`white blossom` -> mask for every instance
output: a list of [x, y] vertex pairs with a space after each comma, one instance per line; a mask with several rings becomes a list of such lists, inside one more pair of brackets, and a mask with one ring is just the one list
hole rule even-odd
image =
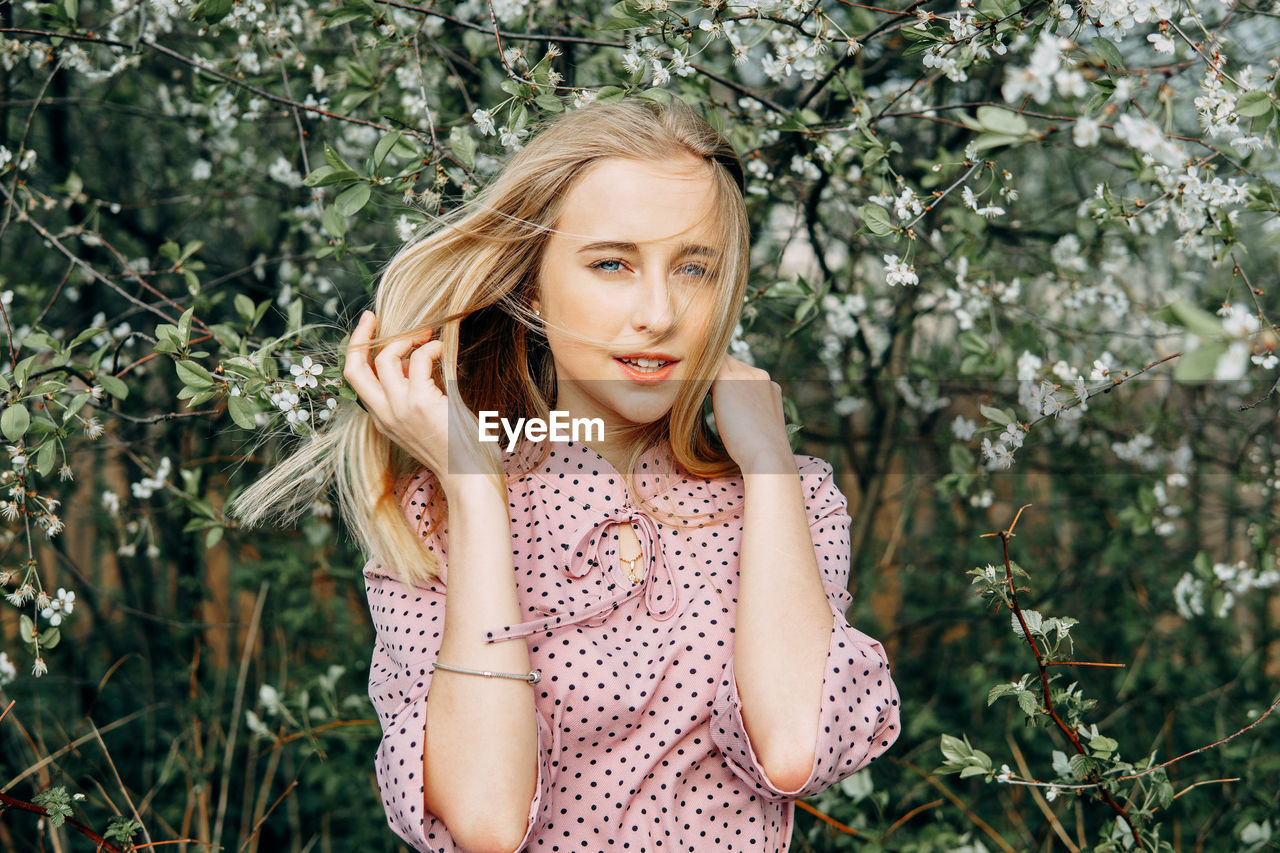
[[900, 285], [915, 285], [920, 283], [913, 266], [901, 261], [896, 254], [884, 254], [884, 260], [887, 284], [891, 286]]

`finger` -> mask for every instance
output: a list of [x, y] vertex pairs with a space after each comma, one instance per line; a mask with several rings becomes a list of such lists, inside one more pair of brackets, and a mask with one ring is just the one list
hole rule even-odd
[[384, 390], [370, 365], [370, 352], [368, 343], [376, 326], [376, 318], [371, 315], [366, 315], [352, 332], [347, 349], [344, 371], [344, 377], [365, 405], [367, 411], [376, 416], [386, 411], [388, 401]]
[[401, 400], [406, 392], [408, 383], [403, 360], [415, 344], [414, 336], [408, 336], [384, 345], [372, 361], [378, 378], [391, 401]]
[[435, 380], [434, 375], [434, 364], [442, 356], [444, 347], [442, 341], [434, 340], [426, 343], [416, 349], [409, 358], [408, 369], [408, 381], [411, 389], [423, 389], [428, 395], [443, 394], [442, 390]]
[[410, 349], [402, 358], [402, 367], [404, 376], [411, 379], [410, 371], [412, 357], [419, 352], [421, 348], [431, 342], [432, 334], [432, 330], [428, 329], [424, 329], [410, 339], [411, 343]]

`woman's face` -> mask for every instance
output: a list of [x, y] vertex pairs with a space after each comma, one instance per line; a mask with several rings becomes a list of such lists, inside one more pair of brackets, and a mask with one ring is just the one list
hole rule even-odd
[[545, 246], [540, 269], [540, 294], [533, 307], [540, 309], [556, 370], [559, 394], [553, 408], [568, 411], [572, 417], [601, 417], [608, 437], [611, 425], [651, 423], [669, 412], [681, 382], [690, 378], [691, 364], [703, 348], [717, 304], [710, 272], [722, 252], [714, 202], [716, 194], [710, 165], [690, 156], [656, 161], [610, 158], [601, 160], [581, 176], [567, 195], [561, 217]]

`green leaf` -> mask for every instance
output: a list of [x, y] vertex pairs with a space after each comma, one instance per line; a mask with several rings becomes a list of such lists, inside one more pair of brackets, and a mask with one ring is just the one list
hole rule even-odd
[[329, 166], [338, 171], [353, 171], [351, 167], [346, 163], [328, 143], [324, 143], [324, 156]]
[[197, 363], [187, 360], [180, 360], [175, 363], [176, 371], [180, 380], [186, 385], [195, 388], [208, 388], [215, 384], [213, 378], [205, 368]]
[[366, 10], [348, 7], [341, 7], [329, 13], [325, 25], [326, 29], [335, 28], [355, 20], [369, 17], [370, 13]]
[[1029, 691], [1023, 691], [1017, 694], [1016, 700], [1021, 710], [1029, 717], [1035, 717], [1039, 710], [1038, 703], [1034, 694]]
[[1099, 755], [1108, 756], [1114, 753], [1119, 745], [1116, 740], [1100, 735], [1090, 740], [1090, 749]]
[[64, 424], [70, 421], [79, 411], [92, 397], [91, 393], [85, 392], [74, 397], [72, 401], [64, 411], [62, 418]]
[[1014, 136], [1019, 136], [1028, 133], [1028, 126], [1024, 117], [1012, 111], [992, 106], [982, 106], [977, 109], [977, 120], [986, 129], [998, 133]]
[[13, 371], [13, 383], [20, 389], [25, 385], [27, 377], [35, 361], [39, 357], [37, 353], [20, 360]]
[[998, 699], [1006, 695], [1019, 692], [1020, 688], [1017, 684], [1003, 683], [995, 686], [989, 691], [987, 699], [988, 708]]
[[342, 240], [346, 231], [346, 223], [345, 219], [333, 204], [325, 207], [322, 216], [322, 227], [336, 240]]
[[234, 300], [234, 305], [239, 316], [247, 322], [252, 319], [254, 312], [254, 303], [246, 294], [236, 294]]
[[228, 412], [235, 423], [242, 428], [248, 430], [256, 430], [255, 409], [245, 396], [237, 395], [227, 397]]
[[33, 349], [44, 349], [55, 350], [59, 348], [58, 342], [48, 334], [41, 332], [32, 332], [22, 339], [23, 346]]
[[356, 184], [339, 194], [335, 200], [335, 207], [342, 216], [352, 216], [364, 207], [371, 197], [371, 188], [369, 184], [363, 181]]
[[46, 440], [41, 446], [39, 451], [36, 454], [35, 467], [38, 473], [42, 476], [48, 476], [51, 472], [56, 461], [57, 442], [53, 440]]
[[870, 231], [878, 236], [886, 236], [895, 232], [896, 228], [891, 220], [888, 212], [881, 206], [874, 204], [867, 204], [859, 207], [858, 212], [864, 223]]
[[178, 325], [178, 336], [184, 347], [189, 341], [191, 324], [194, 310], [194, 306], [183, 312], [180, 317]]
[[54, 828], [62, 826], [66, 818], [74, 815], [70, 804], [71, 798], [65, 787], [58, 786], [42, 792], [32, 798], [32, 803], [44, 807], [50, 824]]
[[1249, 90], [1240, 95], [1236, 103], [1236, 110], [1239, 115], [1248, 117], [1263, 116], [1272, 109], [1272, 102], [1270, 97], [1264, 90]]
[[1090, 45], [1104, 61], [1108, 65], [1117, 68], [1121, 68], [1124, 64], [1123, 59], [1117, 47], [1114, 43], [1102, 36], [1095, 36]]
[[1007, 145], [1012, 146], [1030, 141], [1028, 135], [1012, 135], [1000, 133], [988, 132], [979, 135], [973, 143], [974, 150], [979, 152]]
[[321, 187], [351, 182], [359, 179], [359, 175], [351, 169], [334, 169], [326, 164], [317, 168], [304, 179], [304, 186]]
[[671, 104], [671, 93], [661, 88], [650, 88], [639, 93], [639, 97], [665, 105]]
[[68, 349], [74, 348], [85, 341], [104, 330], [97, 328], [89, 328], [80, 332], [73, 338], [68, 346]]
[[210, 24], [216, 24], [231, 13], [232, 0], [200, 0], [187, 18], [192, 21], [202, 18]]
[[333, 174], [337, 171], [334, 167], [328, 164], [324, 164], [313, 169], [303, 180], [304, 185], [310, 187], [318, 186], [323, 179]]
[[951, 735], [942, 733], [940, 743], [940, 748], [943, 755], [947, 760], [959, 763], [963, 763], [972, 753], [972, 749], [967, 743]]
[[562, 112], [564, 107], [560, 99], [554, 95], [549, 93], [544, 93], [536, 96], [535, 101], [538, 107], [548, 112], [555, 113]]
[[133, 836], [142, 830], [142, 825], [132, 818], [117, 815], [110, 818], [103, 837], [110, 841], [114, 841], [126, 846], [132, 844]]
[[477, 148], [476, 140], [466, 131], [460, 127], [454, 127], [450, 133], [450, 146], [459, 161], [468, 168], [474, 168]]
[[990, 347], [987, 342], [982, 336], [971, 330], [968, 330], [960, 334], [958, 341], [963, 349], [970, 353], [980, 355], [984, 355], [990, 352]]
[[951, 465], [953, 471], [960, 474], [966, 474], [974, 472], [976, 468], [971, 452], [961, 444], [951, 444], [949, 451], [949, 457]]
[[981, 414], [990, 421], [997, 423], [1003, 426], [1007, 426], [1014, 422], [1014, 417], [1012, 413], [1006, 411], [995, 407], [980, 404], [979, 409]]
[[1224, 336], [1223, 325], [1217, 317], [1185, 300], [1179, 299], [1159, 309], [1154, 315], [1156, 319], [1181, 325], [1200, 338], [1210, 340], [1218, 339]]
[[1185, 353], [1179, 358], [1173, 373], [1174, 379], [1183, 382], [1195, 382], [1208, 380], [1213, 378], [1220, 358], [1226, 353], [1228, 346], [1225, 342], [1213, 342]]
[[128, 395], [128, 386], [124, 381], [113, 375], [112, 374], [98, 374], [96, 378], [98, 383], [102, 386], [105, 392], [120, 400], [126, 399]]
[[597, 100], [604, 102], [611, 102], [620, 101], [624, 95], [624, 90], [616, 86], [606, 86], [597, 91]]
[[0, 418], [0, 431], [11, 443], [20, 443], [30, 424], [30, 415], [25, 405], [21, 403], [11, 403], [4, 410]]
[[395, 145], [404, 135], [402, 130], [397, 129], [389, 132], [383, 136], [376, 146], [374, 152], [374, 169], [377, 170]]

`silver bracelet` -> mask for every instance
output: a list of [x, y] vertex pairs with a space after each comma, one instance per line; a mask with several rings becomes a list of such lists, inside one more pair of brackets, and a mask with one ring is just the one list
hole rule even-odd
[[541, 681], [541, 673], [539, 669], [534, 669], [526, 675], [515, 673], [505, 673], [489, 671], [481, 671], [461, 668], [435, 663], [433, 669], [437, 668], [457, 672], [492, 677], [499, 677], [526, 681], [533, 685]]

